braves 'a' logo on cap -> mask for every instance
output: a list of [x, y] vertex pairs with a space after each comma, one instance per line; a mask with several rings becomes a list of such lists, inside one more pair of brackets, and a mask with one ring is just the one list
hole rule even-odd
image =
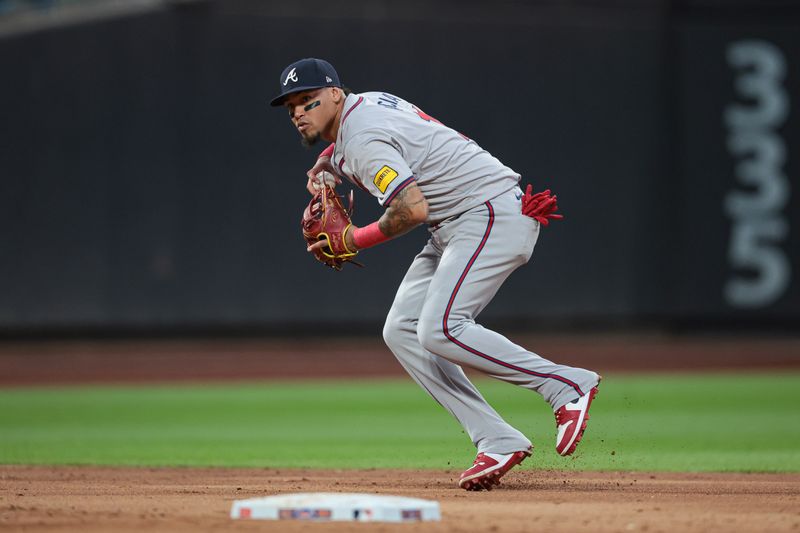
[[290, 80], [296, 83], [298, 80], [296, 72], [296, 68], [292, 68], [288, 74], [284, 82], [283, 83], [284, 86], [286, 86]]

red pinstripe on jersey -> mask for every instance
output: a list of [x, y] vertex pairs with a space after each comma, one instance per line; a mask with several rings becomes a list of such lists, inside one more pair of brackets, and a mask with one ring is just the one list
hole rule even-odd
[[482, 240], [463, 271], [451, 295], [444, 314], [443, 321], [443, 331], [448, 340], [467, 351], [473, 354], [499, 365], [522, 373], [539, 377], [557, 380], [571, 387], [582, 397], [584, 394], [578, 385], [572, 381], [559, 375], [553, 374], [540, 373], [519, 367], [505, 362], [481, 352], [461, 342], [450, 333], [448, 327], [448, 321], [450, 312], [457, 294], [467, 275], [470, 269], [474, 264], [489, 238], [494, 222], [494, 211], [491, 203], [488, 201], [483, 204], [487, 206], [489, 213], [489, 221]]
[[346, 111], [342, 119], [341, 125], [343, 126], [350, 113], [358, 106], [363, 102], [364, 98], [363, 96], [360, 96], [356, 102], [350, 109]]

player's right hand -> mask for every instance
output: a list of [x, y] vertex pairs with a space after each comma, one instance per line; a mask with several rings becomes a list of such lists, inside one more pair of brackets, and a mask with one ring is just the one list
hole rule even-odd
[[312, 196], [319, 191], [324, 182], [333, 187], [341, 183], [341, 179], [338, 177], [329, 157], [320, 157], [312, 168], [307, 171], [308, 180], [307, 185], [307, 189]]

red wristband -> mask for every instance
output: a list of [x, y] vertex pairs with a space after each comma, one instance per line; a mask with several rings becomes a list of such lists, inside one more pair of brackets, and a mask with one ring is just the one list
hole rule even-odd
[[352, 234], [353, 242], [358, 249], [368, 248], [389, 240], [390, 238], [381, 231], [377, 220], [367, 226], [355, 229]]
[[326, 157], [331, 158], [333, 154], [335, 146], [335, 143], [332, 143], [325, 149], [319, 154], [318, 159], [324, 157]]

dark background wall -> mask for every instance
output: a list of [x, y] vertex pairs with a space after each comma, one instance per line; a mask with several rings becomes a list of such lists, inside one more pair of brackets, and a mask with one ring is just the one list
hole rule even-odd
[[735, 323], [788, 324], [797, 332], [800, 313], [800, 268], [800, 201], [798, 193], [800, 162], [800, 117], [796, 111], [800, 85], [800, 20], [795, 2], [795, 11], [767, 6], [726, 10], [688, 9], [675, 20], [674, 28], [677, 83], [673, 101], [678, 116], [675, 139], [675, 172], [682, 182], [678, 191], [684, 208], [678, 227], [681, 247], [673, 272], [676, 288], [674, 313], [687, 318], [723, 317]]
[[[547, 324], [654, 322], [658, 324], [800, 325], [800, 290], [798, 286], [800, 202], [795, 191], [800, 134], [792, 97], [800, 93], [800, 12], [790, 4], [764, 4], [756, 11], [742, 3], [688, 3], [346, 2], [335, 5], [315, 1], [289, 6], [232, 0], [181, 5], [146, 14], [0, 38], [0, 107], [0, 331], [139, 330], [143, 329], [335, 327], [344, 324], [380, 325], [406, 268], [427, 237], [424, 228], [361, 255], [368, 268], [330, 272], [307, 257], [299, 230], [299, 217], [308, 198], [304, 175], [318, 150], [304, 151], [284, 112], [267, 107], [283, 66], [303, 56], [325, 57], [335, 65], [344, 83], [357, 91], [383, 90], [400, 95], [475, 140], [539, 188], [554, 189], [567, 219], [544, 230], [531, 263], [511, 277], [485, 313], [486, 320], [526, 327]], [[762, 64], [733, 66], [726, 54], [739, 40], [768, 41], [766, 69], [783, 60], [783, 75], [769, 74], [770, 95], [742, 93], [735, 83]], [[357, 190], [355, 223], [363, 226], [381, 215], [375, 200]], [[733, 127], [724, 117], [730, 106], [759, 115]], [[749, 196], [733, 215], [725, 203], [730, 194]], [[730, 148], [730, 135], [758, 138], [743, 148]], [[732, 282], [751, 299], [730, 296]]]

